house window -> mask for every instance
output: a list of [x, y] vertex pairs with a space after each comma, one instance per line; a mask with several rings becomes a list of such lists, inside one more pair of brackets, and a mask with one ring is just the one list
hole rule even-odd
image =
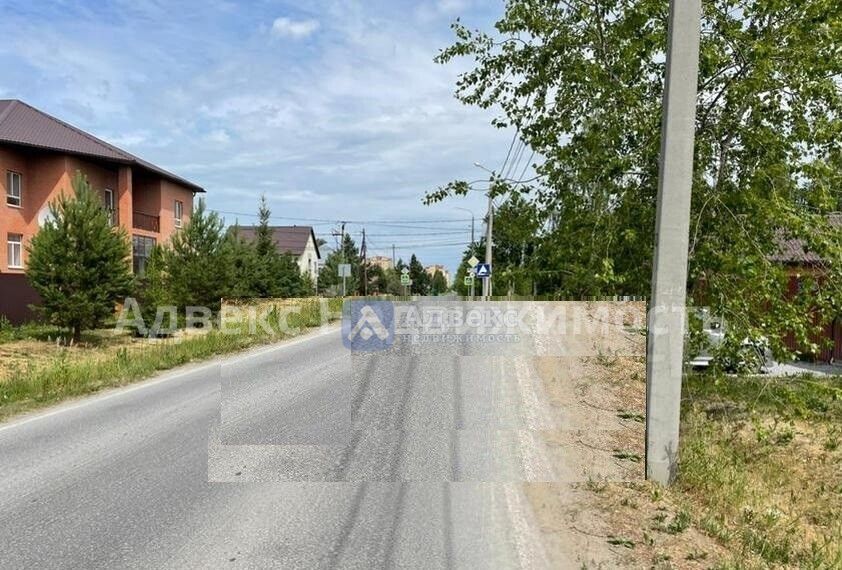
[[6, 182], [6, 197], [7, 205], [18, 207], [22, 207], [22, 176], [20, 173], [12, 171], [7, 171]]
[[174, 204], [174, 224], [176, 228], [182, 228], [183, 210], [183, 202], [175, 199]]
[[149, 237], [136, 235], [132, 237], [133, 263], [133, 270], [135, 274], [141, 276], [144, 274], [147, 261], [150, 255], [152, 250], [156, 244], [156, 239]]
[[104, 207], [108, 215], [110, 225], [112, 226], [116, 225], [116, 210], [115, 205], [114, 194], [113, 190], [106, 188], [104, 191]]
[[8, 267], [11, 269], [23, 269], [23, 246], [22, 248], [23, 240], [23, 236], [20, 234], [8, 234], [8, 244], [7, 248], [8, 262]]

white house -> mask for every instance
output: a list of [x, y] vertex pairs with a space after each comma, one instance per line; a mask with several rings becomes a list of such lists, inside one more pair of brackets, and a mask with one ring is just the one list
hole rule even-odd
[[[279, 252], [293, 255], [296, 259], [302, 274], [308, 275], [315, 283], [318, 277], [319, 263], [321, 258], [317, 241], [312, 226], [271, 226], [270, 230], [273, 236], [273, 240]], [[255, 239], [256, 226], [239, 226], [239, 234], [248, 241]]]

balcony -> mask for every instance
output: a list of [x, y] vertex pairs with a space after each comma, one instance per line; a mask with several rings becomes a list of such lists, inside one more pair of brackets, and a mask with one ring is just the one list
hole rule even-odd
[[132, 228], [158, 233], [160, 232], [160, 217], [135, 211], [132, 217]]

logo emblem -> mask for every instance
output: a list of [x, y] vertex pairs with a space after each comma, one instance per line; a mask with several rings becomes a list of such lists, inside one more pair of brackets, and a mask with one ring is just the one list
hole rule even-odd
[[349, 301], [343, 314], [342, 335], [344, 345], [353, 351], [373, 352], [388, 349], [394, 342], [394, 310], [391, 302], [385, 301]]

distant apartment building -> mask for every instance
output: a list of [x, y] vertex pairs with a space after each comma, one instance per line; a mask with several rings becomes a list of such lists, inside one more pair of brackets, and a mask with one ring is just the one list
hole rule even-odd
[[426, 273], [432, 278], [436, 272], [440, 272], [444, 277], [448, 286], [448, 287], [452, 285], [450, 273], [446, 266], [437, 264], [425, 267]]
[[393, 268], [393, 262], [391, 257], [385, 256], [372, 256], [367, 258], [369, 265], [379, 267], [384, 270], [388, 270]]
[[[302, 274], [308, 276], [315, 284], [317, 281], [321, 258], [318, 243], [313, 228], [309, 226], [272, 226], [270, 228], [275, 246], [279, 252], [292, 255], [295, 259]], [[249, 242], [255, 238], [256, 226], [238, 226], [239, 234]]]
[[169, 240], [173, 233], [186, 224], [192, 212], [194, 194], [205, 191], [199, 186], [116, 147], [18, 100], [0, 100], [0, 181], [4, 202], [0, 207], [0, 240], [5, 241], [5, 247], [0, 247], [0, 313], [16, 323], [28, 317], [27, 304], [37, 302], [37, 297], [25, 277], [27, 245], [49, 216], [49, 204], [62, 193], [73, 193], [71, 181], [77, 170], [85, 175], [107, 211], [113, 224], [125, 228], [132, 241], [133, 270], [141, 273], [152, 246]]

